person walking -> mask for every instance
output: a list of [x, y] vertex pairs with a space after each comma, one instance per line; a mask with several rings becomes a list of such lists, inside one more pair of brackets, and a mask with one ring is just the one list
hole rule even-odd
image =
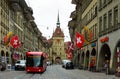
[[89, 65], [90, 69], [90, 71], [93, 71], [94, 67], [94, 64], [92, 60]]

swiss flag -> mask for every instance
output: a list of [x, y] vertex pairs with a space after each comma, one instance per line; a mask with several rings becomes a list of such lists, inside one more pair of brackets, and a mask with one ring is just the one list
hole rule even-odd
[[7, 40], [8, 42], [8, 37], [6, 35], [3, 39], [3, 40], [6, 46]]
[[48, 59], [49, 56], [46, 52], [45, 57]]
[[71, 60], [72, 58], [72, 53], [68, 53], [70, 54], [67, 54], [67, 58]]
[[74, 45], [75, 44], [71, 43], [70, 42], [69, 49], [74, 50]]
[[21, 44], [19, 40], [18, 36], [13, 36], [10, 41], [11, 46], [14, 48], [18, 48], [20, 45]]
[[80, 33], [76, 32], [75, 45], [79, 48], [81, 48], [84, 43], [84, 39], [82, 35]]
[[69, 53], [69, 49], [66, 49], [66, 53]]
[[71, 42], [69, 42], [68, 45], [68, 49], [66, 50], [67, 52], [68, 53], [72, 52], [74, 49], [74, 44]]
[[18, 58], [19, 60], [19, 54], [15, 53], [14, 52], [13, 58], [17, 60]]

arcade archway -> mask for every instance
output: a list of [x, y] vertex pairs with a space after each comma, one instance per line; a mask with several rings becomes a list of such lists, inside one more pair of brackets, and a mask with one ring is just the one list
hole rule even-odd
[[119, 41], [116, 46], [115, 48], [113, 60], [112, 68], [114, 71], [118, 70], [118, 69], [119, 63], [118, 65], [119, 61], [118, 63], [119, 56], [118, 54], [120, 54], [117, 52], [120, 52], [120, 41]]
[[61, 64], [61, 58], [60, 57], [56, 57], [55, 60], [56, 65], [57, 64]]
[[95, 48], [93, 48], [91, 54], [91, 56], [96, 56], [96, 52]]
[[94, 63], [94, 67], [96, 70], [96, 60], [97, 62], [96, 57], [96, 52], [95, 48], [93, 48], [91, 54], [89, 62], [93, 62]]
[[85, 57], [84, 52], [82, 52], [81, 57], [81, 61], [80, 59], [81, 63], [82, 68], [84, 65], [84, 55]]
[[1, 54], [1, 62], [5, 62], [5, 53], [2, 49]]
[[85, 68], [88, 68], [89, 62], [90, 53], [88, 49], [86, 53], [85, 64]]
[[104, 44], [101, 48], [99, 56], [99, 62], [98, 60], [99, 64], [99, 68], [100, 66], [101, 68], [105, 66], [103, 65], [106, 63], [108, 63], [108, 66], [110, 64], [109, 61], [110, 63], [111, 53], [109, 46], [106, 44]]
[[6, 61], [8, 64], [10, 59], [9, 58], [9, 54], [10, 53], [6, 52]]
[[90, 61], [94, 61], [94, 64], [96, 64], [96, 52], [95, 48], [93, 48], [91, 53], [90, 60]]
[[5, 56], [5, 54], [3, 50], [1, 52], [1, 56]]

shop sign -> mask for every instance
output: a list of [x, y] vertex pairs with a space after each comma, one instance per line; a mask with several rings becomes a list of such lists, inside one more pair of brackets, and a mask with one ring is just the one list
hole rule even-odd
[[106, 37], [100, 39], [101, 44], [102, 43], [107, 42], [109, 41], [109, 37], [108, 36], [104, 36]]
[[117, 64], [120, 68], [120, 62], [117, 62]]
[[91, 47], [95, 47], [96, 45], [97, 44], [93, 43], [92, 42]]
[[117, 52], [117, 57], [120, 58], [120, 52]]

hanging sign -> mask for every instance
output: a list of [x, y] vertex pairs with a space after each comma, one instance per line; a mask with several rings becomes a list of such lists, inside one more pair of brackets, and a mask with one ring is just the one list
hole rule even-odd
[[120, 58], [120, 52], [117, 52], [117, 57]]
[[101, 44], [102, 43], [107, 42], [109, 41], [109, 37], [108, 36], [104, 36], [106, 37], [100, 39]]
[[93, 43], [92, 42], [91, 47], [95, 47], [96, 45], [97, 44]]

